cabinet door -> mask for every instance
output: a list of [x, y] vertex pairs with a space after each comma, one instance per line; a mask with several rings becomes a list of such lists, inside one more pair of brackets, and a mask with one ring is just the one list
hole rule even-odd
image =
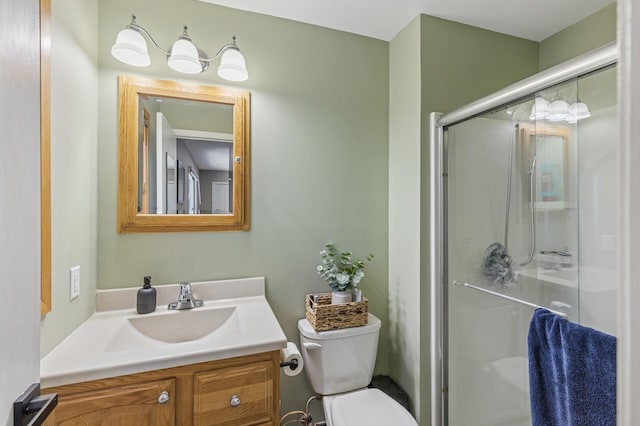
[[58, 406], [54, 410], [55, 425], [62, 425], [66, 426], [79, 425], [127, 426], [135, 425], [140, 426], [147, 425], [152, 426], [175, 425], [175, 379], [168, 379], [159, 381], [117, 387], [60, 397]]
[[194, 374], [194, 426], [204, 425], [235, 426], [275, 424], [274, 399], [274, 374], [279, 373], [275, 370], [272, 362], [266, 361], [213, 370], [208, 372]]

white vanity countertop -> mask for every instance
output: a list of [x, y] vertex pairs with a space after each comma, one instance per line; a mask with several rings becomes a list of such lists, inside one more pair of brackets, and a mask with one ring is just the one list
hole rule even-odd
[[[140, 315], [135, 312], [137, 288], [102, 290], [97, 291], [97, 312], [93, 315], [42, 359], [40, 364], [41, 384], [44, 388], [184, 365], [277, 350], [286, 347], [286, 337], [265, 297], [263, 277], [245, 279], [192, 283], [193, 294], [204, 301], [203, 307], [180, 311], [167, 311], [167, 304], [176, 300], [179, 288], [177, 284], [156, 287], [158, 307], [154, 313]], [[157, 319], [162, 328], [152, 330], [180, 340], [180, 333], [199, 333], [198, 339], [191, 337], [180, 343], [167, 343], [148, 336], [132, 325], [139, 319], [155, 326]], [[206, 328], [217, 321], [221, 324], [208, 334]], [[208, 315], [222, 313], [219, 317]]]

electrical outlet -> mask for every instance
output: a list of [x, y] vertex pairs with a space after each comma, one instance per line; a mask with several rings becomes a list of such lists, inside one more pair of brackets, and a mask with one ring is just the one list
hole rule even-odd
[[80, 293], [80, 265], [73, 267], [69, 269], [69, 293], [70, 301], [78, 297]]

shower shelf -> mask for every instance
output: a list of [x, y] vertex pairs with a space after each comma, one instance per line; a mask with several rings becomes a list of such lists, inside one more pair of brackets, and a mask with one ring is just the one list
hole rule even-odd
[[542, 201], [535, 203], [535, 207], [536, 211], [547, 210], [560, 210], [573, 209], [577, 208], [576, 202], [570, 201]]

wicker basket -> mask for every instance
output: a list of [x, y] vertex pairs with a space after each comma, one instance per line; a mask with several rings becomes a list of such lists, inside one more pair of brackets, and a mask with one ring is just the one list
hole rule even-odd
[[363, 326], [368, 323], [368, 299], [362, 296], [362, 301], [339, 304], [331, 304], [331, 293], [321, 293], [316, 295], [318, 296], [318, 303], [313, 303], [310, 295], [306, 295], [306, 317], [309, 322], [316, 331], [323, 331]]

